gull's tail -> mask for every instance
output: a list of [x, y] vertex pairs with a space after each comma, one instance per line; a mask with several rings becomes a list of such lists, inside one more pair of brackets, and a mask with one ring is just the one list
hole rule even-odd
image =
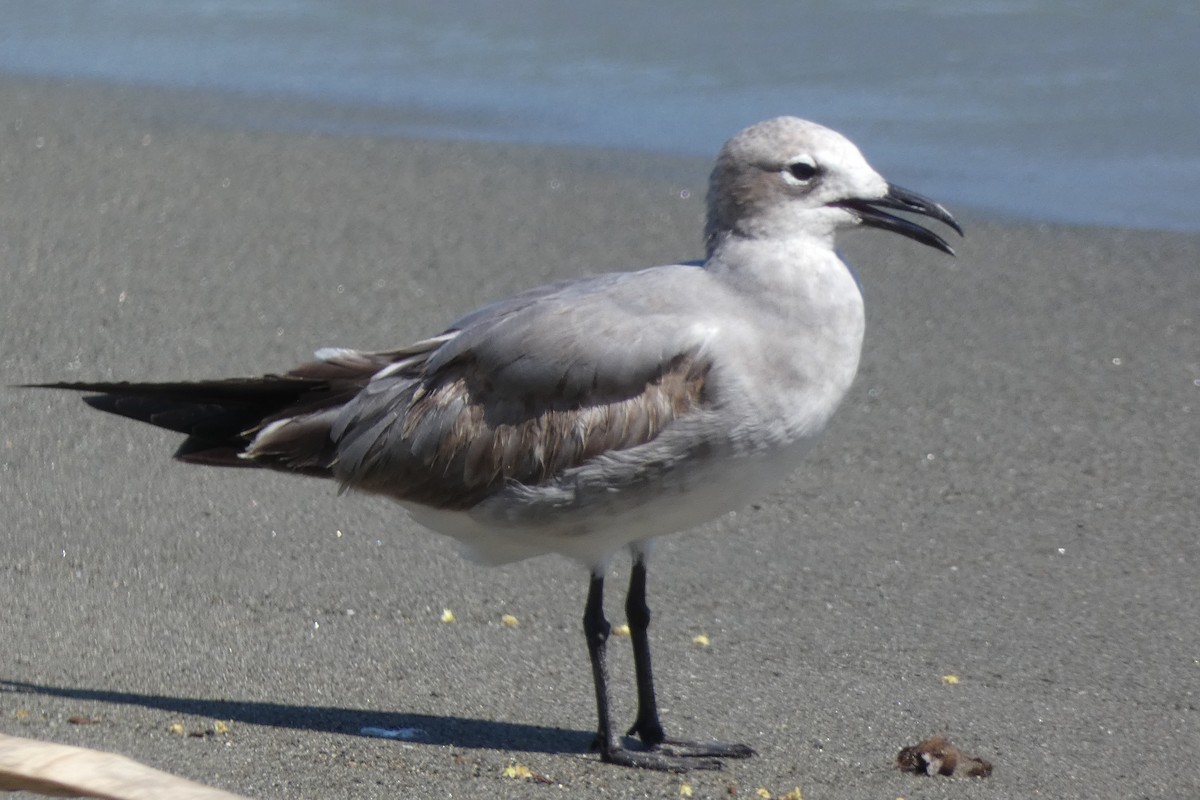
[[362, 351], [330, 347], [317, 351], [315, 360], [301, 365], [282, 375], [187, 382], [143, 383], [117, 382], [64, 382], [29, 384], [28, 388], [60, 389], [89, 393], [82, 399], [94, 408], [187, 435], [174, 456], [181, 461], [214, 466], [255, 467], [332, 478], [336, 446], [331, 434], [341, 409], [378, 376], [418, 376], [428, 355], [457, 334], [453, 331], [387, 351]]
[[[331, 476], [332, 449], [328, 433], [330, 414], [358, 391], [361, 383], [286, 376], [173, 383], [73, 382], [34, 384], [30, 388], [49, 388], [87, 392], [84, 401], [94, 408], [187, 435], [174, 456], [181, 461], [216, 466], [263, 467], [324, 477]], [[260, 432], [277, 423], [287, 423], [288, 433], [273, 452], [256, 452], [252, 459], [243, 456]]]

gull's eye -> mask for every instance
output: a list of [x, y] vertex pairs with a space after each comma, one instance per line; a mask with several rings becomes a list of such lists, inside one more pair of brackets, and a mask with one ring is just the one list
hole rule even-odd
[[812, 161], [806, 158], [798, 158], [787, 164], [783, 172], [785, 181], [794, 185], [805, 185], [818, 175], [818, 169]]
[[787, 166], [788, 175], [801, 182], [807, 182], [817, 175], [817, 169], [815, 165], [806, 161], [796, 161]]

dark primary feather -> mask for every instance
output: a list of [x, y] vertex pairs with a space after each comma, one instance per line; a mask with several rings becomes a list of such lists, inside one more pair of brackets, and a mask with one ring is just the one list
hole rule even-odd
[[[94, 408], [184, 434], [188, 437], [175, 453], [175, 457], [190, 463], [242, 467], [265, 466], [240, 458], [256, 429], [282, 413], [310, 412], [345, 402], [361, 385], [348, 380], [334, 381], [290, 375], [189, 382], [154, 383], [106, 382], [66, 382], [34, 385], [38, 388], [62, 389], [93, 393], [82, 399]], [[329, 476], [328, 465], [319, 470], [293, 470]]]
[[268, 410], [295, 403], [303, 396], [326, 389], [327, 384], [321, 381], [277, 376], [267, 376], [262, 378], [170, 383], [92, 382], [65, 382], [35, 385], [36, 388], [51, 388], [97, 393], [82, 399], [94, 408], [185, 434], [203, 437], [222, 437], [255, 425]]

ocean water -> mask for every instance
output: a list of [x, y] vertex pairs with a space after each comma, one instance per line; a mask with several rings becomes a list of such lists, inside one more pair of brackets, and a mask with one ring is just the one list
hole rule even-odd
[[437, 4], [382, 0], [0, 0], [0, 73], [189, 89], [314, 102], [313, 113], [274, 118], [248, 112], [221, 125], [606, 147], [711, 157], [729, 134], [754, 121], [783, 113], [805, 116], [847, 133], [887, 177], [945, 202], [1018, 219], [1200, 231], [1200, 5], [1193, 0], [1144, 0], [1138, 3], [1013, 0], [867, 0], [840, 2], [673, 0], [585, 3], [566, 0], [469, 0]]

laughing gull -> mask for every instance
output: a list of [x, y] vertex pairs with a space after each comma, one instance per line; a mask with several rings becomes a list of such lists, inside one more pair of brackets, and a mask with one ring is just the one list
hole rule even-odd
[[[744, 129], [724, 145], [709, 179], [705, 261], [562, 281], [518, 294], [467, 314], [438, 335], [386, 352], [328, 348], [285, 375], [178, 383], [55, 383], [42, 386], [96, 393], [83, 399], [92, 406], [187, 435], [175, 457], [189, 463], [271, 469], [334, 479], [340, 487], [389, 497], [404, 506], [419, 524], [459, 540], [474, 559], [497, 564], [554, 552], [580, 561], [592, 571], [583, 622], [595, 685], [600, 755], [605, 762], [661, 770], [720, 767], [720, 758], [753, 755], [748, 745], [668, 738], [660, 722], [651, 669], [646, 598], [646, 560], [653, 537], [687, 529], [743, 506], [788, 477], [830, 418], [856, 375], [864, 329], [863, 302], [855, 278], [833, 249], [836, 231], [862, 226], [882, 228], [954, 255], [940, 235], [887, 210], [921, 214], [963, 231], [943, 206], [883, 180], [846, 137], [812, 122], [784, 116]], [[632, 640], [638, 699], [634, 746], [619, 738], [610, 720], [603, 587], [609, 561], [623, 547], [632, 551], [633, 567], [625, 607]]]

